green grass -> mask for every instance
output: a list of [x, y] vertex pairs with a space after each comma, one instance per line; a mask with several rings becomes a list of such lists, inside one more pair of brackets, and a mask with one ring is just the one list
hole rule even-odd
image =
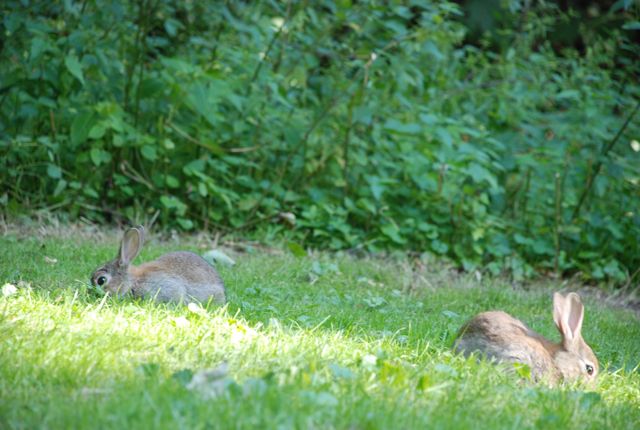
[[[480, 281], [434, 269], [422, 274], [427, 281], [413, 284], [405, 263], [323, 255], [303, 258], [255, 252], [239, 256], [236, 267], [220, 269], [228, 290], [229, 305], [195, 312], [185, 307], [99, 297], [85, 285], [93, 268], [114, 254], [117, 243], [89, 236], [77, 239], [50, 237], [35, 239], [9, 235], [0, 237], [0, 284], [22, 282], [16, 294], [0, 298], [0, 428], [354, 428], [487, 428], [633, 428], [640, 420], [640, 321], [629, 311], [609, 308], [587, 296], [584, 334], [605, 369], [594, 387], [564, 386], [553, 388], [521, 381], [487, 364], [461, 358], [449, 350], [458, 326], [478, 311], [499, 308], [511, 312], [548, 337], [557, 338], [551, 315], [551, 288], [515, 289], [504, 281], [487, 279]], [[226, 361], [229, 373], [217, 384], [222, 388], [213, 399], [185, 386], [191, 373], [216, 367]], [[168, 250], [199, 248], [173, 242], [146, 248], [137, 261], [147, 261]], [[45, 262], [44, 256], [58, 260], [54, 264]]]

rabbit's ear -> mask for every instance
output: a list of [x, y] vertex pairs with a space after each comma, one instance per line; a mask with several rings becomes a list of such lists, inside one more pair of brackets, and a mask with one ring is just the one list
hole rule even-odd
[[581, 330], [584, 314], [584, 307], [581, 302], [579, 295], [575, 293], [570, 293], [565, 297], [556, 292], [554, 295], [554, 320], [565, 341], [571, 343], [577, 339], [581, 338]]
[[579, 295], [575, 293], [570, 293], [566, 296], [565, 300], [567, 303], [569, 315], [568, 316], [568, 324], [571, 331], [574, 339], [581, 337], [581, 331], [584, 315], [584, 307], [582, 303]]
[[120, 265], [127, 266], [134, 260], [141, 250], [144, 242], [144, 229], [142, 226], [139, 226], [128, 229], [125, 233], [122, 240], [118, 258]]
[[562, 317], [564, 310], [565, 298], [559, 292], [555, 292], [553, 296], [553, 315], [554, 321], [559, 331], [562, 333]]

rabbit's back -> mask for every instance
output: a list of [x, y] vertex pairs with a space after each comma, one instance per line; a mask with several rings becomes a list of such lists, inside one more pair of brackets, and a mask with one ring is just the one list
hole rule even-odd
[[200, 256], [192, 252], [181, 251], [165, 254], [153, 261], [129, 269], [133, 279], [135, 279], [133, 290], [135, 295], [155, 298], [156, 300], [164, 302], [173, 301], [177, 302], [192, 299], [205, 302], [211, 299], [219, 303], [225, 303], [225, 291], [223, 282], [215, 269]]
[[553, 349], [557, 347], [529, 328], [519, 320], [502, 311], [492, 311], [479, 314], [462, 326], [455, 344], [455, 351], [468, 355], [474, 352], [479, 352], [488, 358], [507, 363], [522, 363], [527, 365], [531, 368], [532, 376], [537, 379], [545, 375], [555, 378], [557, 372], [553, 358]]

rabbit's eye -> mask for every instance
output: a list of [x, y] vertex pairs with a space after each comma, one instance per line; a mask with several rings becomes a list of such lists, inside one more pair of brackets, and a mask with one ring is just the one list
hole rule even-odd
[[107, 278], [105, 276], [101, 276], [99, 277], [98, 277], [97, 281], [96, 281], [99, 286], [103, 286], [107, 281]]
[[592, 375], [594, 371], [594, 369], [592, 365], [588, 364], [586, 364], [586, 373], [587, 371], [588, 375]]

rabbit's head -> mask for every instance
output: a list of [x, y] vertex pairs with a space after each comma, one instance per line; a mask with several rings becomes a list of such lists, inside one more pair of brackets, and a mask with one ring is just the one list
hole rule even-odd
[[586, 343], [582, 337], [581, 330], [584, 314], [584, 307], [581, 302], [579, 295], [575, 293], [569, 293], [567, 297], [555, 292], [554, 297], [554, 321], [562, 337], [561, 348], [554, 354], [554, 360], [559, 371], [565, 380], [583, 379], [589, 381], [595, 380], [599, 370], [599, 363], [592, 350]]
[[120, 247], [119, 252], [116, 258], [98, 267], [91, 275], [91, 283], [95, 286], [100, 286], [105, 292], [122, 296], [127, 294], [131, 291], [132, 285], [132, 281], [129, 276], [129, 267], [132, 260], [134, 260], [141, 250], [144, 242], [144, 229], [141, 225], [129, 229], [125, 232]]

